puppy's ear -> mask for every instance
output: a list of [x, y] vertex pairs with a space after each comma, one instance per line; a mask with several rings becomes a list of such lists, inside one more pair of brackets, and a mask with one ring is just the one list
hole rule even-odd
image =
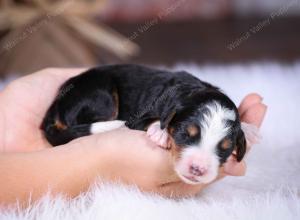
[[160, 119], [161, 129], [166, 129], [164, 128], [168, 127], [169, 124], [174, 117], [176, 113], [176, 112], [175, 108], [174, 110], [172, 110], [169, 112], [164, 113], [162, 114]]
[[238, 162], [240, 162], [243, 158], [246, 152], [246, 138], [244, 133], [242, 129], [239, 129], [236, 140], [236, 157]]

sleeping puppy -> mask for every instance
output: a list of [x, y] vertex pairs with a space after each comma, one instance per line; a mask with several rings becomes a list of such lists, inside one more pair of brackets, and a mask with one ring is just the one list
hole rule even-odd
[[64, 144], [78, 137], [109, 131], [124, 126], [134, 129], [147, 131], [148, 136], [157, 144], [171, 151], [174, 161], [174, 168], [179, 177], [188, 184], [209, 183], [217, 177], [219, 167], [223, 165], [231, 154], [235, 151], [237, 161], [242, 161], [246, 151], [246, 138], [247, 132], [252, 134], [252, 139], [256, 137], [256, 131], [250, 125], [241, 125], [237, 108], [233, 102], [217, 88], [197, 78], [186, 72], [171, 72], [149, 68], [137, 65], [110, 65], [91, 69], [77, 76], [70, 79], [62, 85], [56, 98], [47, 112], [41, 126], [48, 141], [54, 146]]

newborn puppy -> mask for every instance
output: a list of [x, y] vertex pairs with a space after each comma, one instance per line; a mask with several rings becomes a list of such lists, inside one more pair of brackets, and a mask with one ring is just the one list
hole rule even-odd
[[256, 131], [247, 125], [242, 126], [246, 129], [243, 131], [236, 106], [230, 99], [217, 88], [185, 72], [171, 72], [153, 69], [137, 65], [111, 65], [95, 68], [70, 79], [62, 85], [56, 98], [47, 112], [41, 126], [48, 141], [54, 146], [64, 144], [78, 137], [104, 132], [124, 126], [134, 129], [147, 131], [148, 136], [157, 144], [171, 151], [174, 159], [174, 168], [180, 178], [187, 183], [191, 184], [208, 183], [214, 180], [217, 176], [219, 167], [223, 165], [231, 154], [236, 151], [237, 161], [241, 161], [246, 151], [246, 143], [245, 132], [252, 131], [252, 137], [256, 138]]

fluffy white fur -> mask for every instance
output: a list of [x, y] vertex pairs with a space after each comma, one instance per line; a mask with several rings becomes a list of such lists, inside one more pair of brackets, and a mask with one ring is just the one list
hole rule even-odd
[[244, 220], [275, 219], [281, 220], [300, 219], [300, 135], [299, 131], [300, 123], [299, 111], [300, 107], [300, 62], [293, 65], [283, 65], [268, 63], [258, 64], [223, 66], [209, 65], [200, 67], [195, 65], [178, 65], [174, 69], [185, 69], [200, 77], [221, 87], [238, 104], [247, 93], [258, 92], [264, 97], [264, 101], [268, 106], [268, 113], [261, 131], [263, 138], [260, 144], [254, 146], [247, 158], [248, 170], [245, 177], [229, 177], [214, 184], [195, 198], [176, 201], [162, 198], [156, 195], [140, 193], [136, 188], [110, 184], [100, 184], [90, 189], [90, 191], [74, 200], [68, 200], [61, 197], [51, 198], [47, 196], [39, 202], [26, 210], [8, 209], [0, 211], [0, 219], [40, 219], [44, 220], [69, 219], [131, 219], [172, 219], [176, 220], [189, 219], [231, 220], [240, 219]]

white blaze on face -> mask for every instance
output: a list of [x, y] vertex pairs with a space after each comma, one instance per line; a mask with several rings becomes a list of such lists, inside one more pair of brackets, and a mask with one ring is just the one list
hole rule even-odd
[[[179, 176], [186, 182], [190, 184], [209, 183], [217, 177], [219, 166], [219, 160], [216, 149], [217, 145], [228, 133], [230, 128], [226, 124], [226, 120], [235, 120], [236, 116], [234, 111], [221, 106], [219, 102], [214, 101], [206, 105], [207, 110], [204, 114], [203, 118], [200, 122], [201, 128], [201, 139], [199, 144], [192, 146], [188, 146], [182, 153], [180, 158], [175, 167], [175, 169]], [[190, 173], [190, 169], [191, 165], [195, 166], [202, 170], [207, 171], [202, 175], [197, 176]]]

